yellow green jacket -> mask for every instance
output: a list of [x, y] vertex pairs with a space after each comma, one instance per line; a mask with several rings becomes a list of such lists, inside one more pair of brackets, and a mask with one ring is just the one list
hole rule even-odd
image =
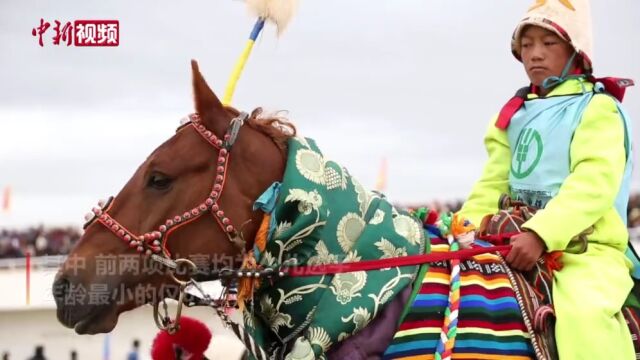
[[[595, 94], [585, 109], [570, 145], [570, 173], [561, 186], [559, 192], [534, 216], [522, 226], [537, 233], [544, 240], [548, 251], [565, 250], [573, 238], [593, 226], [593, 232], [586, 237], [590, 243], [600, 243], [624, 252], [627, 246], [628, 236], [626, 225], [618, 213], [614, 205], [625, 170], [627, 159], [625, 144], [625, 128], [615, 100], [606, 94]], [[468, 199], [460, 211], [462, 215], [478, 225], [485, 215], [498, 213], [498, 200], [501, 194], [510, 192], [509, 181], [512, 153], [506, 131], [500, 129], [495, 126], [496, 116], [490, 123], [484, 139], [488, 157], [481, 176], [474, 186]], [[583, 93], [583, 86], [590, 92], [594, 85], [581, 79], [571, 79], [557, 86], [547, 96], [579, 94]], [[538, 96], [534, 94], [528, 94], [529, 100]]]

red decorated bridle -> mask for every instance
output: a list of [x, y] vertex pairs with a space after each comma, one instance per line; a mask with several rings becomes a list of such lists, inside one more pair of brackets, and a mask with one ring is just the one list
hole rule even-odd
[[152, 259], [159, 260], [162, 256], [166, 259], [170, 258], [170, 253], [166, 247], [169, 236], [172, 232], [210, 212], [230, 241], [243, 252], [245, 243], [237, 228], [232, 223], [220, 206], [219, 201], [223, 191], [228, 169], [230, 152], [232, 146], [236, 140], [240, 129], [249, 116], [246, 112], [242, 112], [233, 119], [223, 139], [218, 138], [215, 134], [203, 125], [198, 114], [191, 114], [186, 117], [176, 132], [192, 127], [210, 144], [218, 151], [216, 166], [216, 173], [211, 192], [203, 202], [180, 215], [176, 215], [168, 219], [155, 230], [140, 235], [136, 235], [107, 213], [113, 204], [113, 196], [107, 201], [99, 203], [99, 207], [95, 207], [86, 217], [85, 229], [96, 221], [104, 226], [119, 238], [127, 243], [130, 248], [135, 248], [137, 252], [152, 255]]
[[174, 273], [180, 265], [185, 265], [195, 271], [196, 265], [188, 259], [171, 259], [171, 255], [167, 248], [167, 242], [171, 233], [181, 227], [210, 212], [230, 241], [241, 251], [245, 251], [245, 242], [242, 235], [220, 207], [219, 202], [226, 179], [231, 147], [235, 143], [240, 129], [250, 115], [242, 112], [231, 121], [230, 125], [222, 140], [203, 125], [198, 114], [192, 114], [185, 118], [176, 132], [192, 127], [211, 145], [219, 151], [216, 164], [216, 173], [211, 191], [201, 204], [181, 214], [168, 219], [155, 230], [139, 235], [135, 234], [116, 220], [108, 213], [113, 204], [113, 196], [106, 201], [99, 203], [99, 207], [95, 207], [85, 218], [86, 222], [84, 228], [96, 223], [101, 224], [139, 253], [147, 255], [153, 260], [171, 268], [169, 274], [174, 281], [180, 285], [180, 291], [176, 313], [174, 320], [170, 319], [167, 312], [166, 303], [164, 303], [166, 315], [162, 318], [159, 314], [159, 302], [154, 302], [154, 320], [159, 328], [167, 331], [171, 334], [178, 330], [182, 307], [185, 302], [186, 288], [189, 283], [193, 283], [192, 278], [186, 281], [178, 279]]

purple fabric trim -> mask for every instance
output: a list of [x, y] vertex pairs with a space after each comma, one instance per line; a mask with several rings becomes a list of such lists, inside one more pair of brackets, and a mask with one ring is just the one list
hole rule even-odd
[[378, 316], [369, 323], [364, 329], [334, 346], [326, 354], [329, 359], [354, 360], [367, 360], [380, 359], [391, 342], [396, 332], [400, 316], [411, 295], [412, 288], [411, 283], [394, 299], [382, 309]]

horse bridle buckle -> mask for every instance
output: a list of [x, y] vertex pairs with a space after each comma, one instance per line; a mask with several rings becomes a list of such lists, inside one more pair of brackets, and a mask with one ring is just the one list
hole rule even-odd
[[162, 300], [165, 314], [162, 318], [159, 313], [159, 308], [160, 302], [154, 302], [154, 319], [158, 328], [166, 331], [171, 335], [176, 333], [179, 329], [179, 322], [185, 300], [187, 286], [191, 280], [186, 281], [179, 279], [175, 274], [180, 271], [180, 267], [184, 265], [188, 266], [187, 271], [194, 271], [197, 269], [195, 264], [191, 261], [184, 258], [174, 260], [170, 260], [175, 264], [175, 267], [167, 266], [171, 269], [169, 273], [170, 276], [179, 286], [180, 291], [175, 316], [173, 320], [169, 317], [165, 299]]

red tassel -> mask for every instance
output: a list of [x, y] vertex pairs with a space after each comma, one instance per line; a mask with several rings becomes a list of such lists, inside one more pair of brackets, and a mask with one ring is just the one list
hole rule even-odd
[[554, 251], [545, 255], [545, 262], [548, 270], [552, 275], [553, 271], [557, 271], [561, 270], [563, 266], [561, 260], [562, 255], [562, 251]]
[[438, 212], [432, 209], [429, 209], [429, 211], [426, 217], [425, 218], [424, 223], [428, 225], [434, 225], [437, 221], [439, 217], [439, 216]]
[[[178, 360], [175, 355], [177, 347], [183, 349], [183, 358], [194, 360], [200, 360], [204, 359], [204, 353], [208, 347], [212, 337], [212, 334], [205, 324], [192, 318], [182, 316], [179, 321], [180, 327], [176, 334], [170, 335], [167, 331], [161, 330], [154, 340], [151, 351], [151, 356], [153, 360]], [[186, 357], [187, 353], [190, 357]]]

